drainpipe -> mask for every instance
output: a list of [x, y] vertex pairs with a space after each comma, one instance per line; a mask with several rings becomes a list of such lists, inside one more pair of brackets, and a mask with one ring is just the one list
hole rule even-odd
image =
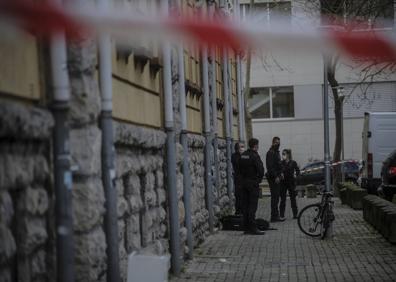
[[230, 117], [230, 102], [229, 98], [230, 94], [229, 92], [228, 69], [228, 55], [227, 50], [228, 49], [224, 48], [223, 53], [223, 82], [224, 104], [224, 120], [226, 131], [226, 151], [227, 173], [227, 192], [230, 199], [232, 198], [232, 178], [231, 157], [231, 144], [232, 140], [231, 140]]
[[[216, 66], [216, 53], [215, 48], [211, 48], [210, 52], [211, 60], [211, 66], [212, 78], [211, 76], [212, 90], [212, 121], [213, 125], [212, 130], [213, 150], [214, 158], [213, 157], [214, 165], [214, 178], [213, 180], [214, 186], [218, 192], [219, 188], [219, 171], [218, 148], [218, 122], [217, 99], [217, 89]], [[209, 11], [210, 11], [210, 15], [213, 19], [215, 16], [215, 8], [216, 10], [215, 2], [210, 2]]]
[[204, 134], [206, 143], [205, 146], [205, 172], [206, 194], [206, 204], [209, 214], [209, 220], [208, 218], [209, 226], [209, 230], [212, 234], [214, 230], [214, 222], [213, 199], [212, 183], [211, 170], [211, 147], [211, 137], [210, 114], [209, 88], [208, 69], [208, 51], [207, 47], [203, 47], [202, 52], [202, 72], [204, 97], [203, 101], [204, 111]]
[[[55, 121], [55, 125], [53, 135], [54, 169], [55, 202], [56, 224], [57, 281], [62, 282], [74, 282], [74, 252], [73, 231], [72, 208], [72, 181], [70, 147], [70, 130], [68, 121], [70, 94], [70, 89], [67, 65], [67, 55], [65, 38], [63, 34], [58, 33], [51, 38], [50, 47], [50, 55], [53, 92], [53, 103], [52, 108]], [[54, 1], [57, 5], [60, 1]]]
[[[237, 71], [236, 75], [237, 91], [238, 105], [238, 109], [239, 117], [238, 115], [239, 121], [238, 119], [239, 125], [239, 139], [242, 143], [246, 143], [245, 142], [243, 131], [243, 126], [244, 122], [243, 115], [243, 107], [242, 100], [243, 94], [242, 96], [241, 79], [241, 58], [240, 54], [237, 54], [237, 59], [236, 57], [237, 63]], [[240, 6], [239, 0], [234, 0], [235, 15], [234, 13], [234, 15], [237, 23], [241, 22], [240, 21]]]
[[[111, 40], [108, 34], [103, 33], [99, 37], [98, 41], [99, 61], [99, 79], [101, 95], [101, 104], [102, 106], [100, 118], [100, 125], [102, 132], [102, 147], [101, 151], [102, 163], [102, 179], [105, 195], [105, 206], [106, 210], [104, 218], [104, 227], [106, 235], [106, 242], [107, 246], [106, 250], [107, 258], [107, 282], [116, 282], [120, 281], [119, 259], [118, 232], [117, 209], [117, 192], [114, 185], [115, 171], [114, 158], [115, 160], [115, 152], [113, 138], [112, 109], [112, 70], [111, 47]], [[98, 8], [103, 11], [109, 9], [109, 4], [108, 0], [98, 0]]]
[[[165, 128], [167, 136], [166, 145], [166, 155], [167, 177], [168, 200], [169, 210], [170, 240], [171, 262], [171, 269], [174, 275], [179, 275], [181, 266], [180, 263], [180, 248], [179, 225], [178, 204], [178, 200], [176, 182], [176, 142], [174, 125], [173, 106], [171, 67], [171, 49], [169, 41], [165, 41], [163, 44], [163, 76], [165, 115]], [[169, 12], [169, 7], [168, 0], [161, 0], [161, 9], [164, 16], [168, 16]]]
[[[193, 245], [192, 222], [191, 217], [192, 213], [191, 206], [191, 176], [189, 166], [190, 158], [189, 153], [187, 133], [187, 118], [186, 101], [185, 80], [184, 57], [184, 50], [183, 45], [181, 42], [178, 47], [178, 61], [179, 83], [179, 108], [181, 119], [181, 128], [180, 141], [183, 147], [183, 162], [182, 166], [183, 180], [183, 199], [185, 211], [185, 224], [187, 231], [187, 239], [188, 253], [187, 255], [189, 259], [193, 258]], [[180, 0], [176, 3], [181, 11], [181, 4]]]

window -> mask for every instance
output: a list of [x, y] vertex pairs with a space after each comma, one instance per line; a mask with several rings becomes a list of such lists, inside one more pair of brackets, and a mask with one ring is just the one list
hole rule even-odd
[[249, 110], [253, 118], [257, 119], [286, 118], [290, 118], [294, 117], [294, 98], [293, 87], [289, 86], [285, 87], [259, 88], [251, 88], [251, 98], [249, 101]]
[[[262, 3], [254, 3], [253, 10], [251, 14], [255, 19], [265, 23], [268, 25], [271, 25], [271, 23], [276, 22], [280, 17], [284, 20], [291, 20], [291, 1], [274, 1], [272, 2], [270, 1], [266, 3], [260, 2]], [[242, 4], [242, 18], [249, 16], [249, 8], [250, 4]]]

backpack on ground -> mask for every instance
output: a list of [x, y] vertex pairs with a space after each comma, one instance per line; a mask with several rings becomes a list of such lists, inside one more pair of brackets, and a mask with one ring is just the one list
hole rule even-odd
[[[229, 215], [222, 218], [221, 217], [222, 229], [222, 230], [235, 231], [243, 231], [243, 225], [242, 220], [243, 222], [243, 217], [240, 215]], [[257, 218], [256, 221], [257, 228], [262, 231], [271, 230], [277, 230], [275, 229], [270, 227], [270, 223], [266, 220], [261, 218]]]

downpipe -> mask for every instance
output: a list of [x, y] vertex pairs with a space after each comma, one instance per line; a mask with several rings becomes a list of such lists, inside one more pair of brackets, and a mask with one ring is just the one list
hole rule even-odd
[[[163, 44], [163, 76], [164, 93], [165, 115], [165, 128], [167, 136], [166, 144], [167, 188], [168, 192], [169, 216], [169, 225], [171, 260], [171, 270], [174, 275], [179, 275], [181, 270], [179, 225], [178, 204], [178, 200], [176, 182], [176, 142], [174, 124], [172, 87], [171, 66], [171, 49], [169, 41], [165, 41]], [[168, 0], [161, 0], [161, 10], [164, 16], [169, 16], [169, 7]]]
[[62, 282], [73, 282], [75, 278], [74, 263], [73, 219], [72, 218], [72, 188], [73, 182], [71, 168], [70, 141], [70, 129], [68, 119], [70, 107], [69, 103], [70, 99], [70, 89], [67, 65], [67, 55], [65, 38], [63, 34], [58, 34], [51, 38], [50, 47], [50, 53], [51, 69], [53, 89], [53, 99], [52, 110], [55, 122], [53, 134], [54, 181], [55, 193], [56, 238], [56, 251], [57, 281]]
[[208, 54], [207, 47], [204, 47], [202, 51], [202, 75], [203, 79], [204, 101], [203, 100], [204, 108], [204, 123], [205, 147], [205, 175], [206, 197], [206, 206], [208, 210], [209, 216], [208, 220], [210, 233], [214, 233], [214, 218], [213, 201], [213, 197], [211, 169], [211, 137], [210, 114], [209, 80], [208, 75]]
[[[193, 240], [192, 223], [191, 214], [192, 216], [191, 201], [191, 175], [189, 165], [190, 160], [188, 144], [187, 129], [187, 123], [186, 100], [185, 81], [184, 58], [184, 48], [181, 42], [178, 47], [178, 61], [179, 83], [179, 109], [181, 117], [181, 126], [180, 141], [183, 148], [183, 162], [182, 166], [183, 180], [183, 200], [185, 211], [185, 224], [187, 231], [187, 240], [188, 252], [187, 256], [189, 260], [193, 258], [193, 251], [194, 245]], [[180, 0], [177, 7], [181, 7]]]
[[[115, 152], [113, 138], [112, 103], [112, 70], [111, 47], [111, 40], [108, 34], [103, 33], [99, 37], [98, 43], [99, 55], [99, 79], [101, 94], [101, 104], [102, 108], [100, 118], [100, 127], [102, 131], [102, 146], [101, 150], [102, 166], [102, 179], [105, 197], [105, 206], [104, 227], [106, 236], [107, 272], [107, 282], [116, 282], [120, 281], [119, 257], [117, 201], [117, 192], [115, 186]], [[106, 10], [110, 7], [108, 0], [98, 0], [98, 8], [101, 10]]]
[[[212, 102], [212, 124], [213, 122], [212, 133], [213, 156], [214, 166], [214, 176], [212, 180], [213, 185], [218, 193], [219, 189], [219, 170], [218, 147], [218, 122], [217, 99], [217, 90], [216, 67], [216, 53], [214, 48], [210, 49], [211, 62], [212, 82], [211, 80], [212, 87], [211, 91], [212, 97], [211, 96]], [[215, 17], [215, 3], [211, 2], [209, 7], [210, 17], [213, 18]], [[218, 199], [214, 199], [214, 201], [218, 202]]]
[[231, 144], [232, 140], [231, 140], [230, 117], [230, 102], [229, 98], [230, 92], [229, 94], [228, 71], [228, 54], [226, 48], [223, 51], [223, 82], [224, 104], [224, 121], [226, 129], [226, 147], [227, 179], [227, 193], [230, 200], [232, 199], [232, 180], [231, 159]]

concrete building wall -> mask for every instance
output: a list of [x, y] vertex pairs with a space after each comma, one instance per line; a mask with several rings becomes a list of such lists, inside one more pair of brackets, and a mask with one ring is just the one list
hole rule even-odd
[[[292, 150], [293, 157], [301, 167], [313, 160], [323, 159], [324, 146], [323, 129], [323, 120], [289, 120], [285, 121], [279, 121], [265, 122], [253, 121], [253, 128], [254, 136], [260, 140], [260, 154], [263, 158], [271, 145], [272, 137], [277, 136], [281, 137], [281, 149], [287, 148]], [[363, 118], [355, 118], [353, 119], [346, 119], [344, 123], [345, 139], [345, 159], [361, 159], [362, 141], [361, 135], [363, 128]], [[335, 134], [335, 129], [334, 120], [330, 120], [330, 147], [332, 152], [334, 146]]]

